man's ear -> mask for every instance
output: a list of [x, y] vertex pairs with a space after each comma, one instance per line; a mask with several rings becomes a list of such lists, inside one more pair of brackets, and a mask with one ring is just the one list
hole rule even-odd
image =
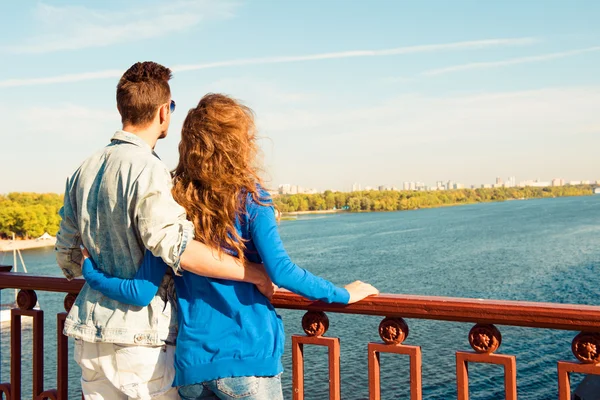
[[168, 105], [164, 105], [166, 106], [161, 106], [159, 109], [159, 121], [161, 124], [165, 122], [167, 119], [168, 109]]

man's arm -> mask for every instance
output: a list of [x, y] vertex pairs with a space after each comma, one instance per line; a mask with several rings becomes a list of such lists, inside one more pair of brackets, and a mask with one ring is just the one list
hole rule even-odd
[[181, 269], [207, 277], [249, 282], [255, 284], [263, 294], [269, 296], [272, 292], [272, 284], [268, 276], [262, 267], [249, 263], [245, 267], [237, 258], [224, 254], [219, 256], [217, 251], [199, 242], [193, 240], [194, 234], [193, 224], [187, 220], [185, 210], [174, 199], [171, 194], [172, 183], [170, 175], [164, 166], [155, 164], [144, 171], [135, 184], [135, 195], [138, 200], [135, 206], [135, 220], [139, 234], [146, 248], [172, 268], [177, 275], [181, 275]]
[[187, 246], [180, 259], [180, 265], [183, 270], [207, 277], [249, 282], [257, 286], [258, 290], [269, 299], [272, 297], [274, 290], [273, 284], [264, 267], [260, 264], [247, 262], [243, 266], [239, 259], [223, 253], [220, 256], [217, 250], [211, 248], [200, 242], [193, 240]]
[[[112, 276], [99, 269], [89, 254], [86, 249], [82, 249], [84, 260], [82, 267], [83, 275], [90, 287], [101, 292], [104, 295], [123, 303], [141, 307], [148, 306], [156, 294], [163, 278], [168, 267], [161, 259], [154, 256], [147, 250], [143, 260], [135, 276], [131, 279], [125, 279]], [[251, 266], [248, 271], [254, 271]], [[189, 246], [186, 252], [190, 252]], [[244, 270], [244, 268], [239, 268], [237, 270]], [[181, 263], [185, 266], [185, 261]]]
[[71, 179], [67, 180], [63, 206], [59, 212], [61, 217], [61, 221], [55, 249], [57, 262], [66, 278], [70, 280], [81, 275], [81, 261], [82, 257], [80, 248], [81, 238], [78, 227], [77, 218], [77, 210], [72, 198], [71, 187]]

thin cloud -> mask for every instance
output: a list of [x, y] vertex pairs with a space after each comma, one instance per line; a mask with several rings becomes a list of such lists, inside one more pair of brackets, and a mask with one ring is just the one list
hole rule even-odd
[[121, 11], [110, 11], [90, 8], [83, 6], [55, 6], [39, 3], [34, 10], [34, 19], [40, 28], [38, 33], [21, 43], [0, 47], [2, 51], [15, 54], [37, 54], [100, 47], [158, 37], [174, 32], [186, 30], [197, 25], [202, 21], [208, 19], [230, 17], [235, 4], [227, 1], [196, 0], [198, 1], [175, 1], [167, 4], [159, 3], [150, 4], [147, 8]]
[[38, 78], [12, 79], [0, 81], [0, 87], [10, 87], [33, 86], [50, 84], [61, 83], [70, 83], [75, 82], [95, 80], [109, 78], [118, 78], [125, 72], [121, 70], [107, 70], [103, 71], [91, 72], [85, 73], [61, 75], [52, 77]]
[[522, 64], [541, 62], [570, 57], [582, 54], [600, 51], [600, 46], [592, 47], [561, 52], [545, 54], [536, 56], [531, 56], [491, 62], [481, 62], [469, 63], [424, 71], [419, 75], [426, 76], [433, 76], [469, 70], [484, 69], [497, 68]]
[[515, 39], [496, 39], [460, 42], [441, 44], [422, 45], [402, 47], [378, 50], [361, 50], [325, 53], [300, 56], [280, 56], [244, 59], [207, 63], [183, 65], [173, 67], [173, 70], [178, 72], [196, 70], [220, 67], [284, 63], [350, 58], [361, 57], [375, 57], [444, 51], [481, 49], [491, 47], [508, 46], [531, 45], [540, 41], [534, 38], [517, 38]]
[[[465, 50], [473, 50], [504, 46], [519, 46], [535, 44], [540, 39], [527, 38], [496, 39], [425, 45], [411, 46], [377, 50], [361, 50], [338, 52], [323, 53], [299, 56], [276, 56], [241, 59], [195, 64], [180, 65], [172, 67], [173, 72], [182, 72], [215, 68], [265, 64], [289, 63], [363, 57], [379, 57], [444, 51]], [[123, 71], [108, 70], [101, 71], [62, 75], [50, 77], [36, 78], [12, 79], [0, 81], [0, 87], [14, 87], [85, 81], [108, 78], [120, 77]]]

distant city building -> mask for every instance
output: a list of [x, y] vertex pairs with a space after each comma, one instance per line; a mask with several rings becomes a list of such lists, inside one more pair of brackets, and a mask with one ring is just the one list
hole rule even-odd
[[454, 186], [455, 189], [464, 189], [465, 187], [465, 185], [461, 183], [456, 183]]
[[584, 180], [580, 183], [584, 185], [589, 185], [590, 183], [590, 181], [588, 180]]
[[418, 190], [426, 190], [426, 186], [425, 183], [421, 182], [416, 182], [416, 184], [415, 189]]
[[278, 192], [279, 190], [279, 194], [285, 195], [287, 194], [291, 194], [291, 185], [289, 184], [281, 184], [283, 185], [279, 185]]
[[512, 176], [510, 177], [509, 177], [506, 183], [506, 187], [515, 187], [516, 185], [516, 177]]
[[555, 187], [563, 186], [565, 183], [566, 182], [562, 179], [560, 178], [556, 178], [552, 180], [552, 186]]
[[407, 191], [410, 190], [410, 182], [403, 182], [403, 190]]
[[481, 188], [486, 189], [491, 189], [492, 187], [492, 185], [490, 184], [483, 184], [482, 183]]
[[414, 182], [410, 182], [409, 189], [410, 190], [416, 190], [416, 183]]
[[361, 191], [361, 185], [358, 183], [354, 183], [352, 186], [352, 192], [356, 192]]
[[581, 181], [573, 180], [575, 181], [571, 181], [570, 180], [569, 185], [573, 186], [580, 185], [583, 183]]
[[496, 180], [495, 184], [498, 185], [502, 185], [504, 183], [501, 177], [496, 177]]
[[369, 186], [365, 186], [364, 190], [366, 191], [370, 191], [374, 189], [373, 188]]
[[454, 189], [454, 182], [452, 181], [448, 181], [445, 186], [447, 190], [451, 190]]
[[380, 185], [379, 187], [378, 185], [378, 190], [380, 191], [384, 191], [386, 190], [386, 186], [384, 185]]
[[299, 185], [284, 184], [280, 184], [278, 188], [277, 193], [281, 195], [307, 194], [314, 194], [319, 192], [315, 189], [306, 189]]
[[528, 180], [526, 181], [520, 182], [519, 186], [522, 187], [547, 187], [551, 186], [551, 182], [542, 181], [536, 180]]

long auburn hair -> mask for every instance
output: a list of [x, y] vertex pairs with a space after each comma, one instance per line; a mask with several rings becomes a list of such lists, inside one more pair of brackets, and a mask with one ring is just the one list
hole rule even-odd
[[249, 194], [259, 205], [268, 200], [261, 196], [260, 189], [263, 185], [258, 173], [257, 158], [258, 154], [257, 137], [253, 111], [227, 95], [210, 93], [204, 96], [196, 107], [189, 111], [183, 125], [179, 147], [179, 162], [173, 173], [173, 195], [176, 201], [184, 207], [195, 228], [195, 239], [207, 245], [219, 249], [219, 255], [224, 248], [235, 252], [241, 261], [245, 260], [244, 252], [246, 248], [244, 241], [236, 230], [235, 223], [246, 211], [246, 199]]

